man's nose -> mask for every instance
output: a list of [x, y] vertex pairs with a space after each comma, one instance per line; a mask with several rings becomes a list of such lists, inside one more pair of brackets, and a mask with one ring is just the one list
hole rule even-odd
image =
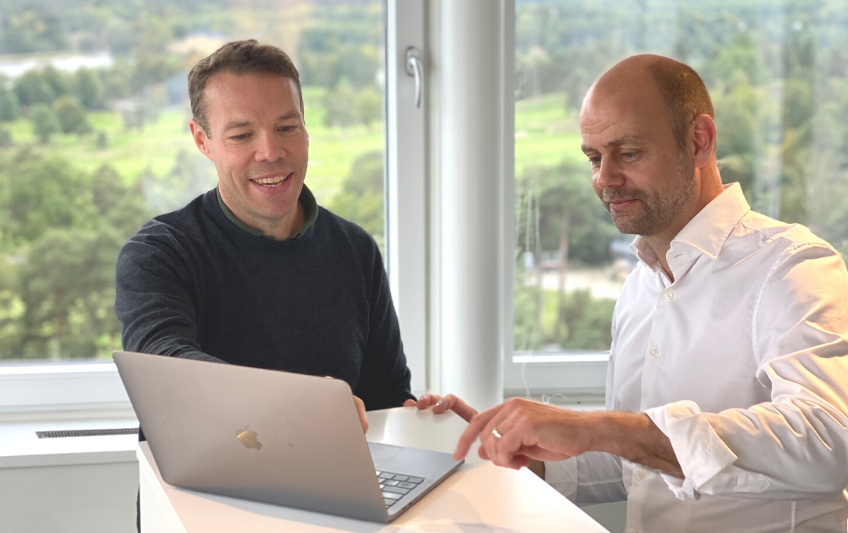
[[600, 166], [596, 175], [596, 185], [600, 188], [618, 187], [624, 183], [624, 177], [621, 171], [621, 167], [614, 162], [611, 158], [603, 158], [601, 162]]
[[256, 150], [256, 160], [274, 162], [285, 157], [286, 153], [281, 139], [272, 132], [270, 133], [264, 133], [259, 135], [259, 143]]

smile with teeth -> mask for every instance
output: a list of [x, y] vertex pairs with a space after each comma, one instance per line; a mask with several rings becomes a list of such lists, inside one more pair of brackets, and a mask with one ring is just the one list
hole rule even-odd
[[257, 179], [253, 180], [254, 182], [264, 186], [274, 188], [280, 186], [290, 175], [286, 175], [284, 176], [278, 176], [267, 178], [261, 179]]

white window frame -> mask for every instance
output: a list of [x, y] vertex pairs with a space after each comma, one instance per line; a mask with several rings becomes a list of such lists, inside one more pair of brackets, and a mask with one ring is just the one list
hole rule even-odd
[[[441, 55], [439, 33], [440, 10], [451, 9], [450, 3], [442, 0], [387, 0], [386, 9], [387, 88], [386, 93], [386, 237], [387, 249], [386, 266], [403, 336], [404, 348], [412, 375], [412, 391], [417, 394], [442, 391], [439, 319], [440, 308], [439, 227], [441, 218], [436, 201], [439, 196], [439, 150], [440, 128], [439, 63]], [[90, 361], [0, 366], [0, 414], [123, 411], [131, 408], [113, 362]], [[605, 386], [606, 360], [597, 354], [521, 354], [512, 352], [512, 234], [505, 231], [501, 271], [508, 274], [493, 290], [498, 291], [502, 331], [492, 333], [501, 337], [504, 391], [509, 395], [520, 395], [529, 394], [556, 393], [602, 395]], [[411, 45], [422, 51], [424, 81], [421, 108], [414, 107], [414, 79], [405, 72], [405, 51]], [[507, 70], [514, 68], [514, 4], [508, 1], [503, 8], [506, 26], [501, 44], [506, 47], [503, 68]], [[503, 209], [506, 222], [512, 219], [511, 187], [507, 184], [502, 205], [492, 208]], [[505, 144], [503, 158], [506, 178], [513, 180], [513, 156], [509, 145]], [[510, 114], [503, 125], [514, 129]], [[504, 86], [508, 89], [512, 80], [505, 75]]]
[[[426, 91], [421, 110], [409, 105], [414, 87], [414, 79], [406, 75], [401, 60], [387, 63], [387, 168], [386, 191], [387, 219], [386, 230], [387, 254], [386, 263], [393, 295], [401, 323], [408, 363], [413, 375], [412, 389], [420, 393], [426, 390], [427, 361], [426, 296], [426, 235], [424, 190], [425, 174], [424, 112], [426, 108]], [[125, 415], [131, 406], [114, 364], [109, 361], [64, 362], [0, 365], [0, 419], [52, 416], [83, 416], [87, 413], [101, 415], [111, 413]], [[396, 57], [396, 51], [404, 52], [407, 46], [413, 45], [424, 51], [424, 0], [386, 0], [387, 57]]]

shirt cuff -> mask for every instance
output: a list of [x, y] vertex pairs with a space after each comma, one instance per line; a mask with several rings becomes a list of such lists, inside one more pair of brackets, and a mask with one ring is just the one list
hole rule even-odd
[[552, 462], [545, 462], [545, 481], [564, 496], [570, 500], [574, 500], [577, 488], [578, 477], [576, 461], [576, 456], [562, 461]]
[[664, 474], [662, 476], [669, 488], [678, 499], [699, 499], [699, 489], [705, 486], [725, 469], [737, 460], [737, 456], [729, 449], [702, 414], [697, 404], [691, 401], [680, 401], [647, 410], [646, 414], [669, 439], [677, 459], [684, 474], [684, 479]]

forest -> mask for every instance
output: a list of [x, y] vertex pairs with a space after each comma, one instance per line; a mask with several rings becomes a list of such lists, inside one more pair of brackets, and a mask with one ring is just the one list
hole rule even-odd
[[[188, 133], [187, 71], [198, 61], [228, 39], [256, 38], [290, 52], [300, 71], [311, 143], [307, 182], [322, 205], [359, 224], [383, 242], [384, 53], [385, 5], [371, 1], [263, 1], [67, 0], [59, 4], [43, 0], [0, 1], [0, 360], [105, 358], [120, 345], [120, 325], [114, 317], [114, 264], [120, 246], [149, 218], [177, 208], [216, 185], [215, 169], [195, 148]], [[702, 75], [713, 97], [719, 134], [718, 157], [724, 182], [740, 181], [753, 208], [780, 220], [805, 224], [845, 253], [848, 249], [848, 90], [848, 0], [739, 1], [605, 0], [516, 1], [516, 136], [515, 349], [607, 349], [614, 298], [583, 289], [550, 288], [544, 281], [593, 270], [612, 277], [613, 245], [633, 238], [619, 234], [591, 190], [589, 166], [579, 149], [578, 111], [584, 94], [595, 78], [621, 58], [642, 52], [659, 53], [687, 62]], [[552, 271], [544, 272], [543, 257], [554, 257]]]

